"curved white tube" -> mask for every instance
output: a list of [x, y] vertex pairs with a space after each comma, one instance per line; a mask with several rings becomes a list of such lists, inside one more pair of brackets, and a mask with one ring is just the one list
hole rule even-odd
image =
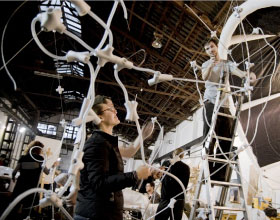
[[0, 220], [5, 220], [6, 218], [14, 207], [24, 198], [29, 195], [34, 193], [41, 192], [45, 193], [49, 192], [45, 189], [37, 188], [33, 188], [31, 189], [30, 189], [24, 192], [14, 199], [14, 200], [6, 209], [0, 218]]
[[124, 13], [124, 17], [127, 21], [128, 16], [127, 11], [127, 9], [125, 5], [123, 0], [119, 0], [123, 9]]
[[182, 189], [182, 193], [183, 191], [185, 202], [187, 198], [186, 190], [183, 184], [179, 178], [172, 174], [166, 171], [164, 171], [158, 168], [154, 167], [146, 162], [145, 160], [144, 147], [142, 133], [139, 122], [138, 120], [135, 121], [137, 129], [139, 136], [140, 142], [140, 146], [141, 156], [143, 164], [158, 171], [167, 175], [168, 175], [173, 178], [178, 182]]
[[140, 67], [133, 66], [132, 69], [139, 71], [147, 72], [155, 74], [159, 72], [151, 69]]
[[[43, 148], [39, 146], [34, 146], [29, 150], [29, 154], [34, 161], [41, 163], [46, 162], [47, 155], [46, 154], [43, 150]], [[38, 148], [42, 150], [44, 153], [44, 159], [43, 160], [39, 160], [34, 157], [33, 158], [32, 151], [34, 148]]]
[[[168, 175], [176, 180], [182, 188], [183, 194], [184, 192], [184, 196], [185, 202], [187, 198], [186, 191], [186, 190], [183, 184], [179, 178], [172, 174], [166, 171], [164, 171], [155, 167], [154, 167], [146, 162], [145, 159], [144, 148], [142, 132], [140, 126], [139, 121], [137, 117], [135, 117], [134, 120], [136, 124], [137, 129], [139, 136], [140, 148], [141, 156], [143, 164], [147, 166], [165, 174]], [[115, 67], [114, 74], [117, 81], [121, 87], [124, 93], [126, 102], [127, 103], [129, 102], [128, 97], [127, 91], [126, 89], [120, 80], [118, 76], [118, 72], [116, 68]], [[139, 69], [146, 69], [144, 68], [140, 68], [136, 67]], [[153, 71], [149, 69], [148, 69], [146, 70]], [[136, 113], [137, 115], [137, 110]]]
[[230, 41], [229, 48], [232, 45], [241, 43], [245, 41], [245, 40], [247, 41], [251, 41], [261, 39], [272, 37], [277, 36], [275, 35], [264, 35], [256, 34], [258, 35], [254, 34], [248, 34], [250, 35], [246, 35], [246, 40], [244, 35], [236, 35], [232, 36], [231, 40]]
[[129, 101], [128, 97], [128, 93], [125, 87], [119, 78], [117, 69], [114, 70], [114, 75], [116, 80], [120, 86], [123, 91], [125, 98], [125, 102], [128, 103]]
[[84, 0], [70, 0], [71, 3], [75, 5], [75, 8], [79, 15], [79, 16], [83, 16], [87, 14], [87, 12], [88, 14], [91, 8]]
[[[94, 102], [95, 94], [95, 80], [100, 69], [100, 66], [97, 66], [95, 72], [93, 66], [90, 61], [88, 64], [90, 71], [91, 77], [89, 91], [87, 97], [90, 98], [90, 102], [82, 116], [82, 123], [80, 128], [81, 130], [81, 140], [80, 140], [78, 145], [76, 145], [73, 151], [72, 155], [81, 155], [84, 146], [86, 135], [86, 130], [85, 123], [90, 110]], [[66, 183], [62, 189], [58, 194], [61, 197], [73, 181], [75, 181], [75, 176], [78, 168], [82, 166], [81, 157], [79, 158], [75, 158], [75, 156], [71, 158], [71, 162], [73, 163], [69, 168], [68, 172], [69, 176]], [[77, 137], [78, 139], [78, 134]], [[75, 159], [75, 164], [74, 162]]]
[[115, 2], [110, 15], [108, 19], [108, 20], [106, 25], [102, 19], [101, 19], [91, 11], [90, 10], [89, 15], [99, 23], [106, 31], [105, 31], [101, 41], [100, 42], [96, 49], [97, 50], [101, 49], [103, 46], [108, 35], [109, 33], [109, 45], [112, 46], [113, 44], [113, 37], [112, 32], [109, 27], [110, 27], [112, 19], [117, 7], [118, 3], [116, 0]]
[[63, 33], [75, 40], [88, 50], [92, 52], [93, 50], [94, 52], [94, 49], [84, 42], [84, 41], [74, 34], [70, 32], [66, 29]]
[[257, 1], [253, 0], [249, 0], [239, 6], [242, 10], [239, 14], [239, 17], [236, 17], [236, 14], [234, 13], [230, 16], [226, 24], [223, 29], [220, 37], [218, 49], [220, 58], [224, 60], [227, 60], [227, 50], [230, 45], [231, 39], [234, 32], [239, 24], [246, 16], [259, 9], [264, 8], [275, 6], [276, 6], [280, 7], [280, 1], [278, 0], [259, 0]]
[[41, 43], [39, 40], [35, 31], [35, 26], [37, 21], [39, 21], [38, 15], [37, 17], [35, 17], [32, 21], [31, 25], [31, 29], [32, 35], [35, 41], [41, 50], [47, 55], [53, 58], [54, 59], [61, 60], [65, 60], [65, 61], [67, 60], [66, 56], [58, 56], [54, 54], [53, 54], [46, 49]]
[[[11, 211], [22, 199], [31, 194], [39, 192], [45, 193], [49, 193], [48, 192], [46, 189], [38, 188], [33, 188], [24, 192], [17, 197], [15, 199], [6, 209], [0, 218], [0, 220], [5, 220]], [[67, 217], [68, 219], [73, 220], [73, 219], [69, 213], [61, 206], [58, 207], [62, 210], [62, 211]]]

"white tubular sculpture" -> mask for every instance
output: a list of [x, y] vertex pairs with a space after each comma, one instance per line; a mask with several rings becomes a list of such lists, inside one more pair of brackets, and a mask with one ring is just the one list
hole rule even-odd
[[153, 78], [148, 80], [148, 84], [151, 86], [161, 82], [167, 81], [171, 81], [173, 80], [173, 76], [169, 74], [162, 74], [158, 71], [154, 74]]
[[[96, 124], [100, 124], [100, 119], [92, 109], [95, 97], [95, 81], [100, 68], [102, 67], [108, 62], [114, 63], [114, 71], [116, 80], [124, 92], [125, 100], [124, 104], [127, 110], [126, 120], [135, 122], [136, 124], [139, 135], [142, 160], [144, 164], [172, 177], [179, 183], [186, 200], [186, 190], [183, 184], [176, 176], [152, 166], [145, 161], [144, 149], [142, 131], [138, 120], [139, 118], [137, 111], [137, 101], [130, 101], [125, 87], [118, 76], [118, 72], [124, 68], [148, 72], [154, 74], [154, 78], [149, 80], [149, 84], [154, 84], [165, 81], [170, 81], [173, 79], [173, 75], [161, 74], [160, 72], [145, 68], [135, 67], [133, 63], [124, 58], [113, 55], [113, 37], [110, 29], [110, 25], [118, 4], [120, 3], [124, 11], [124, 17], [127, 18], [127, 12], [123, 0], [115, 0], [112, 10], [106, 24], [90, 10], [90, 6], [82, 0], [70, 0], [75, 6], [80, 16], [88, 14], [100, 24], [105, 30], [103, 37], [97, 48], [94, 49], [88, 45], [82, 40], [73, 34], [69, 32], [61, 21], [62, 14], [60, 9], [49, 8], [46, 12], [40, 13], [32, 20], [31, 26], [32, 36], [37, 44], [43, 52], [54, 59], [70, 62], [82, 62], [88, 65], [91, 74], [89, 90], [87, 96], [84, 100], [78, 117], [71, 122], [75, 126], [79, 126], [79, 130], [75, 141], [74, 148], [68, 173], [68, 178], [62, 190], [59, 191], [58, 194], [40, 189], [33, 189], [26, 192], [19, 196], [7, 209], [4, 213], [1, 218], [7, 216], [14, 206], [23, 198], [31, 193], [38, 192], [44, 192], [45, 196], [40, 202], [40, 206], [44, 207], [53, 204], [59, 207], [69, 219], [73, 219], [62, 206], [62, 197], [67, 188], [72, 184], [70, 191], [70, 196], [76, 192], [79, 186], [78, 173], [84, 166], [82, 161], [83, 153], [83, 147], [85, 142], [86, 132], [86, 122], [92, 121]], [[35, 31], [35, 26], [38, 21], [40, 22], [42, 30], [48, 32], [52, 31], [67, 35], [77, 41], [88, 50], [84, 52], [68, 51], [65, 56], [58, 56], [48, 51], [40, 42]], [[98, 58], [97, 66], [95, 70], [90, 61], [90, 57], [92, 54]], [[109, 34], [109, 43], [103, 50], [101, 48], [106, 40]]]
[[246, 40], [244, 35], [236, 35], [232, 36], [231, 41], [230, 39], [230, 44], [227, 46], [230, 47], [232, 45], [240, 43], [246, 41], [253, 41], [255, 40], [267, 38], [277, 36], [275, 35], [267, 35], [255, 34], [253, 33], [249, 35], [246, 35]]
[[83, 16], [87, 14], [88, 14], [91, 9], [91, 8], [85, 1], [77, 0], [71, 0], [69, 1], [75, 5], [75, 9], [76, 9], [79, 15], [79, 16]]
[[231, 39], [233, 34], [237, 27], [244, 18], [248, 15], [259, 9], [264, 8], [275, 6], [276, 6], [280, 7], [280, 1], [278, 0], [257, 0], [259, 1], [252, 0], [248, 0], [237, 8], [235, 13], [232, 14], [229, 18], [226, 24], [223, 29], [220, 37], [218, 50], [219, 52], [220, 58], [224, 60], [227, 60], [227, 50], [231, 44]]

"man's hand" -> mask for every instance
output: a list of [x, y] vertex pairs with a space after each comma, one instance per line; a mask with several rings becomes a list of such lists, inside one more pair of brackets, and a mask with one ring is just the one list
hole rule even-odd
[[140, 166], [136, 169], [137, 178], [140, 179], [146, 179], [151, 175], [151, 171], [150, 168], [144, 165]]
[[78, 189], [73, 189], [75, 190], [71, 192], [66, 198], [66, 204], [68, 207], [73, 206], [77, 203], [76, 202], [78, 194]]

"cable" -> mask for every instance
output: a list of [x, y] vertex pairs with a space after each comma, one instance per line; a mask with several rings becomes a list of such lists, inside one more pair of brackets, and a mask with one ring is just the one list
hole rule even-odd
[[[6, 65], [8, 64], [5, 62], [3, 49], [4, 43], [4, 38], [6, 31], [7, 28], [9, 23], [12, 18], [16, 13], [27, 1], [27, 0], [24, 1], [24, 2], [19, 5], [9, 18], [3, 30], [1, 41], [1, 56], [3, 64], [3, 66], [5, 69], [7, 74], [11, 80], [14, 86], [14, 90], [16, 91], [17, 89], [17, 85], [14, 79], [8, 69]], [[10, 60], [11, 60], [29, 44], [31, 42], [29, 42], [8, 61], [10, 62]]]

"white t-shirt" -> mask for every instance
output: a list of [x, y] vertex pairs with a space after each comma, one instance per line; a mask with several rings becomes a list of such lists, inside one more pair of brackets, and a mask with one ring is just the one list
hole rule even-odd
[[[206, 89], [204, 95], [204, 101], [210, 100], [209, 101], [214, 104], [215, 104], [217, 94], [219, 86], [218, 85], [214, 85], [209, 82], [213, 82], [218, 83], [220, 82], [220, 75], [222, 71], [224, 75], [225, 74], [226, 74], [225, 78], [225, 82], [222, 83], [227, 84], [226, 88], [225, 89], [226, 91], [230, 91], [229, 84], [229, 73], [233, 72], [237, 67], [236, 66], [232, 61], [220, 61], [220, 62], [214, 65], [208, 79], [206, 80], [205, 87]], [[211, 61], [209, 60], [202, 64], [202, 70], [207, 68], [210, 64], [211, 66]], [[227, 105], [225, 101], [224, 107], [226, 105]]]

